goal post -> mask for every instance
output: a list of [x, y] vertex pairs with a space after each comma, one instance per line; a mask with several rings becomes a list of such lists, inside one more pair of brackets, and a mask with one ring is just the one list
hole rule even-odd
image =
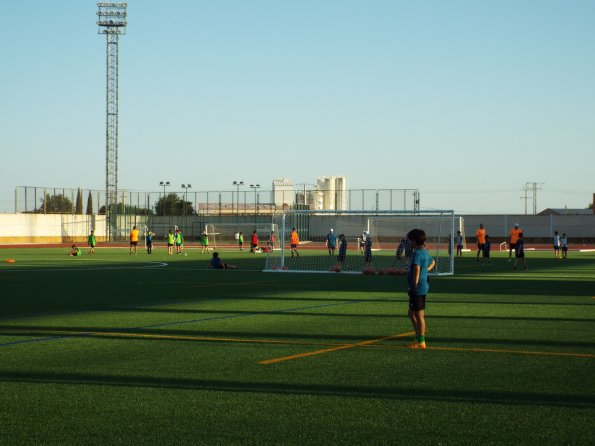
[[[437, 265], [430, 274], [439, 275], [454, 274], [454, 253], [455, 216], [453, 210], [395, 211], [324, 211], [292, 210], [274, 214], [271, 221], [278, 229], [279, 249], [268, 253], [264, 271], [303, 272], [317, 272], [324, 273], [333, 272], [354, 273], [405, 274], [411, 256], [412, 248], [406, 239], [406, 234], [413, 228], [423, 229], [427, 236], [426, 246]], [[291, 249], [290, 238], [293, 227], [300, 237], [297, 252]], [[329, 249], [328, 241], [336, 238], [335, 249]]]

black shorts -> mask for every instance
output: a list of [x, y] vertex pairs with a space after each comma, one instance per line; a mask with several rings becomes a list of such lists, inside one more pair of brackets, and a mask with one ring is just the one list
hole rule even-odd
[[481, 244], [479, 243], [477, 244], [478, 250], [483, 251], [485, 247], [485, 244]]
[[290, 248], [295, 249], [297, 248], [297, 244], [290, 244]]
[[556, 251], [559, 251], [560, 249], [560, 247], [556, 245], [553, 245], [553, 249]]
[[562, 247], [562, 251], [565, 252], [567, 252], [568, 249], [567, 246], [563, 246], [565, 247]]
[[425, 310], [426, 300], [426, 295], [417, 295], [414, 290], [409, 290], [408, 294], [409, 296], [409, 309], [412, 311], [418, 311]]
[[130, 246], [137, 246], [138, 242], [136, 241], [130, 241]]
[[510, 245], [510, 250], [514, 250], [516, 246], [516, 243], [512, 243], [508, 244]]

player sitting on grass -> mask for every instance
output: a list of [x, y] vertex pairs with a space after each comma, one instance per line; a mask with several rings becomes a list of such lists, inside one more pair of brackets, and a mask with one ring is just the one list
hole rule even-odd
[[212, 256], [213, 256], [209, 264], [208, 268], [211, 269], [237, 269], [239, 268], [235, 265], [224, 263], [219, 256], [218, 252], [213, 252]]
[[426, 235], [424, 231], [420, 229], [413, 229], [407, 235], [407, 239], [410, 241], [414, 248], [407, 275], [409, 302], [409, 306], [408, 315], [412, 323], [416, 336], [415, 340], [409, 345], [409, 348], [422, 349], [426, 349], [425, 334], [425, 305], [426, 299], [429, 289], [428, 272], [434, 268], [435, 262], [430, 255], [425, 247]]
[[81, 251], [74, 243], [71, 247], [71, 249], [68, 255], [71, 256], [79, 256], [81, 255]]

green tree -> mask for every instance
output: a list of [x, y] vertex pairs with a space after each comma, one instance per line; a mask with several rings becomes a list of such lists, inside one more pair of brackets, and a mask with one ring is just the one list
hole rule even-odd
[[116, 209], [116, 213], [120, 214], [135, 215], [153, 215], [152, 210], [138, 207], [131, 205], [125, 205], [122, 203], [118, 203]]
[[39, 208], [39, 212], [54, 213], [73, 213], [73, 205], [71, 201], [66, 197], [61, 194], [55, 195], [51, 195], [47, 194], [43, 200], [42, 204]]
[[588, 205], [587, 209], [593, 209], [593, 203], [592, 203]]
[[89, 192], [87, 202], [86, 214], [89, 215], [93, 215], [93, 203], [92, 194], [90, 190]]
[[76, 197], [75, 214], [83, 215], [83, 203], [82, 194], [80, 188], [78, 188]]
[[174, 192], [160, 198], [155, 205], [155, 215], [162, 216], [174, 216], [193, 215], [195, 211], [191, 202], [185, 201], [176, 194]]
[[[122, 203], [118, 203], [114, 212], [117, 214], [138, 215], [155, 215], [151, 209], [142, 208], [136, 207], [138, 206], [125, 205]], [[106, 215], [106, 208], [104, 204], [98, 209], [98, 214], [102, 215]]]

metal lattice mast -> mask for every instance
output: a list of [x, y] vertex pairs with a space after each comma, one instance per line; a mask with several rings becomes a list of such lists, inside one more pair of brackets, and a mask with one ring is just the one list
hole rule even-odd
[[105, 34], [107, 43], [106, 52], [106, 192], [105, 197], [106, 219], [106, 236], [108, 240], [112, 239], [113, 220], [111, 215], [117, 213], [118, 188], [118, 139], [119, 129], [118, 106], [118, 44], [120, 35], [125, 35], [127, 22], [126, 3], [118, 2], [98, 2], [98, 34]]

